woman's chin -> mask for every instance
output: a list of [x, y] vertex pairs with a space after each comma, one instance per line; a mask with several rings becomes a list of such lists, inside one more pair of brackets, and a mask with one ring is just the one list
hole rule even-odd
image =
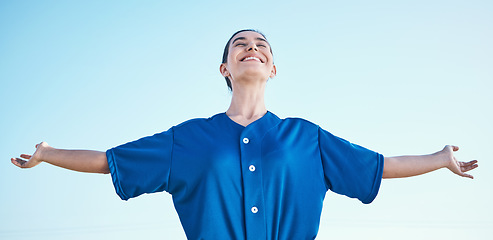
[[269, 74], [256, 68], [247, 68], [235, 77], [235, 79], [244, 79], [250, 81], [265, 81], [269, 78]]

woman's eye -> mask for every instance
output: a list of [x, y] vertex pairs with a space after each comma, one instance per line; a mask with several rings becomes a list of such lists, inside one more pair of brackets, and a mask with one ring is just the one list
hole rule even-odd
[[246, 46], [246, 44], [242, 43], [238, 43], [234, 46]]

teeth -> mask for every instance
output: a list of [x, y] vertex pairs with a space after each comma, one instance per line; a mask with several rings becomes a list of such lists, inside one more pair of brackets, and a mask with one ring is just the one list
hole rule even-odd
[[253, 57], [248, 57], [246, 58], [242, 61], [253, 60], [261, 62], [259, 58]]

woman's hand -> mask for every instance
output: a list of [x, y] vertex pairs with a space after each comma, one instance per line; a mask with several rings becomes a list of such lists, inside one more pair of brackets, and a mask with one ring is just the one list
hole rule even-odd
[[18, 167], [23, 168], [31, 168], [36, 166], [42, 162], [43, 162], [42, 154], [46, 149], [51, 148], [46, 142], [40, 142], [42, 143], [36, 145], [35, 147], [36, 149], [33, 155], [23, 154], [20, 155], [20, 158], [11, 158], [11, 162]]
[[50, 146], [45, 142], [36, 145], [36, 150], [33, 155], [23, 154], [19, 156], [22, 158], [12, 158], [11, 160], [13, 164], [21, 168], [31, 168], [36, 166], [42, 162], [46, 162], [56, 166], [80, 172], [101, 173], [110, 173], [108, 164], [105, 152], [89, 150], [69, 150], [57, 149]]
[[460, 176], [471, 178], [474, 176], [464, 173], [478, 167], [476, 160], [468, 162], [458, 162], [453, 153], [459, 149], [457, 146], [447, 145], [440, 151], [433, 154], [425, 155], [406, 156], [386, 157], [384, 159], [384, 165], [383, 178], [398, 178], [415, 176], [427, 173], [442, 168], [447, 168], [454, 173]]
[[472, 179], [475, 178], [471, 175], [465, 173], [467, 172], [474, 169], [478, 167], [477, 160], [473, 160], [468, 162], [462, 162], [457, 160], [454, 156], [453, 152], [459, 151], [459, 147], [450, 145], [446, 145], [444, 149], [437, 153], [438, 154], [445, 158], [446, 162], [448, 163], [446, 167], [451, 171], [456, 174], [463, 177], [467, 177]]

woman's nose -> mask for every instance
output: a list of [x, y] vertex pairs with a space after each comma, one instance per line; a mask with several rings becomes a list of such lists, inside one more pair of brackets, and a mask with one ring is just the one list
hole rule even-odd
[[247, 51], [258, 51], [258, 49], [256, 45], [257, 44], [251, 43], [247, 46]]

